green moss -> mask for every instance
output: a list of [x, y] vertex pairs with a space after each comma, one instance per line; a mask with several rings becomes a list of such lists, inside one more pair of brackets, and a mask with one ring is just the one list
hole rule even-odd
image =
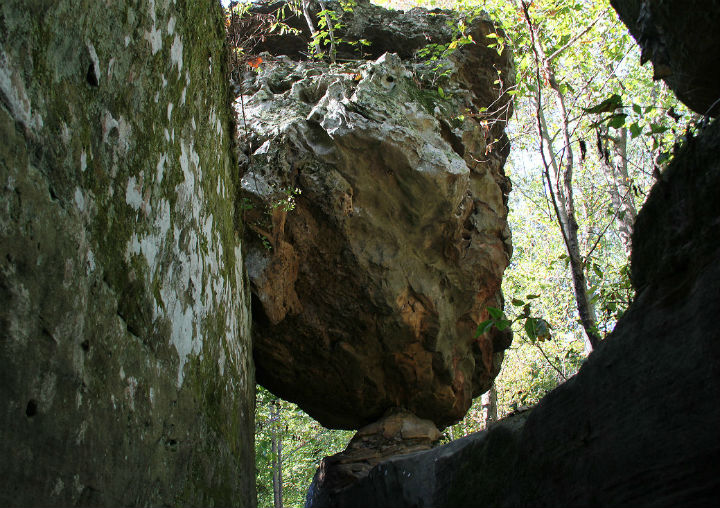
[[[42, 116], [43, 125], [22, 142], [0, 148], [2, 159], [21, 161], [0, 169], [38, 167], [43, 180], [37, 193], [46, 208], [37, 209], [37, 231], [53, 231], [74, 248], [49, 246], [45, 253], [55, 270], [41, 275], [61, 288], [68, 266], [73, 268], [72, 288], [77, 294], [77, 303], [68, 297], [60, 304], [77, 307], [71, 344], [52, 361], [61, 366], [58, 389], [68, 401], [61, 419], [69, 425], [60, 434], [74, 437], [81, 420], [95, 418], [87, 434], [93, 442], [88, 463], [105, 453], [106, 442], [125, 443], [121, 452], [134, 460], [122, 465], [108, 460], [102, 477], [109, 485], [92, 484], [111, 500], [104, 504], [252, 505], [254, 477], [251, 418], [254, 387], [246, 323], [240, 322], [248, 296], [235, 274], [241, 272], [236, 255], [238, 240], [234, 208], [236, 162], [231, 147], [229, 92], [225, 77], [224, 32], [219, 4], [200, 1], [155, 2], [155, 27], [162, 30], [162, 47], [154, 56], [145, 34], [153, 26], [148, 3], [102, 2], [61, 0], [42, 7], [15, 0], [0, 5], [1, 47], [25, 84], [33, 112]], [[187, 358], [185, 384], [177, 389], [178, 354], [172, 344], [174, 322], [163, 296], [171, 293], [183, 309], [193, 305], [192, 332], [203, 338], [200, 354]], [[193, 301], [192, 288], [181, 287], [178, 274], [195, 262], [190, 231], [198, 237], [203, 291], [219, 276], [228, 293], [216, 296], [219, 305]], [[185, 184], [180, 162], [182, 144], [193, 144], [203, 173], [195, 172], [195, 200], [201, 194], [199, 222], [178, 202], [178, 186]], [[127, 203], [127, 185], [131, 176], [139, 183], [152, 211], [137, 210]], [[157, 266], [149, 267], [145, 255], [129, 251], [132, 237], [154, 241]], [[101, 411], [91, 416], [73, 398], [79, 382], [85, 386], [85, 398]], [[87, 80], [88, 67], [92, 64], [88, 43], [93, 46], [101, 66], [97, 86]], [[170, 204], [170, 228], [162, 239], [158, 213], [162, 202]], [[183, 39], [182, 72], [170, 61], [175, 36]], [[73, 462], [62, 466], [83, 478], [96, 474], [88, 464]], [[183, 436], [176, 452], [164, 447], [173, 427]], [[222, 248], [218, 276], [211, 273], [208, 259]], [[107, 122], [110, 118], [131, 126], [127, 138]], [[9, 151], [28, 141], [27, 162]], [[237, 340], [241, 353], [236, 363], [225, 340]], [[160, 479], [161, 487], [147, 487], [147, 470]], [[227, 321], [234, 321], [241, 336], [228, 338]], [[95, 273], [84, 267], [86, 251], [93, 253]], [[162, 181], [157, 178], [157, 164], [164, 155], [167, 160]], [[205, 219], [213, 216], [211, 236], [204, 237]], [[78, 188], [85, 201], [84, 211], [74, 205]], [[177, 19], [174, 35], [167, 32], [169, 17]], [[218, 178], [222, 179], [227, 195], [217, 195]], [[127, 493], [127, 485], [143, 484], [137, 493]], [[224, 373], [219, 372], [218, 359], [225, 355]], [[211, 114], [213, 110], [223, 130], [218, 132]], [[81, 153], [88, 159], [85, 171], [80, 168]], [[54, 504], [75, 504], [69, 496]], [[26, 504], [49, 504], [47, 497]], [[86, 340], [88, 346], [77, 353], [78, 344]], [[168, 102], [173, 104], [172, 117], [168, 120]], [[156, 401], [149, 401], [151, 387]], [[190, 455], [190, 467], [182, 460]]]

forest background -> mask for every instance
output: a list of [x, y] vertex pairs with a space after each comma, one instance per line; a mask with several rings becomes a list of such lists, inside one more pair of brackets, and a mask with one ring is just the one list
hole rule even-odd
[[[495, 39], [494, 48], [511, 47], [516, 59], [516, 85], [505, 90], [515, 97], [515, 111], [506, 128], [512, 145], [505, 169], [513, 184], [509, 202], [509, 219], [515, 250], [504, 278], [505, 310], [499, 309], [479, 328], [512, 326], [514, 337], [492, 391], [478, 398], [462, 421], [444, 430], [442, 443], [479, 431], [497, 419], [533, 406], [548, 392], [574, 375], [592, 349], [610, 332], [633, 298], [628, 262], [632, 247], [630, 240], [635, 217], [649, 189], [684, 138], [703, 120], [683, 107], [658, 79], [663, 71], [644, 64], [637, 45], [606, 0], [372, 0], [383, 7], [406, 10], [415, 7], [452, 9], [459, 13], [454, 44], [424, 47], [424, 57], [440, 57], [463, 45], [476, 43], [463, 33], [471, 18], [484, 11], [504, 29]], [[321, 459], [343, 450], [354, 432], [325, 429], [294, 405], [258, 386], [256, 401], [256, 459], [258, 507], [304, 506], [305, 494]], [[316, 58], [332, 59], [333, 27], [342, 23], [341, 12], [329, 11], [322, 1], [313, 48]], [[252, 66], [255, 56], [249, 53], [234, 64]], [[352, 0], [343, 0], [342, 6], [352, 9]], [[303, 3], [315, 0], [296, 0], [299, 13]], [[241, 14], [242, 2], [230, 8]]]

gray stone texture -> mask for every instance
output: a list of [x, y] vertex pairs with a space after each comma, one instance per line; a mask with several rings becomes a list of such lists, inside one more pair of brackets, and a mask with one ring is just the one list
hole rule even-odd
[[28, 2], [5, 0], [0, 5], [0, 365], [0, 505], [5, 506], [160, 506], [254, 506], [253, 398], [254, 382], [249, 333], [249, 305], [233, 203], [236, 168], [231, 135], [222, 18], [218, 2], [182, 0]]
[[[372, 39], [368, 51], [377, 51], [376, 42], [392, 36], [405, 42], [396, 46], [406, 54], [385, 53], [334, 65], [265, 52], [258, 72], [248, 72], [239, 84], [236, 104], [241, 165], [248, 271], [252, 285], [254, 353], [259, 382], [278, 395], [292, 401], [328, 427], [357, 429], [371, 423], [393, 408], [403, 408], [442, 427], [461, 419], [474, 397], [486, 391], [497, 374], [510, 338], [508, 331], [475, 336], [476, 325], [487, 318], [487, 306], [502, 308], [501, 277], [512, 253], [506, 203], [510, 185], [502, 169], [510, 146], [503, 129], [511, 110], [510, 97], [504, 92], [514, 79], [511, 55], [487, 46], [498, 27], [481, 15], [467, 29], [475, 41], [436, 61], [411, 56], [430, 41], [447, 44], [454, 40], [448, 28], [454, 14], [445, 11], [398, 13], [360, 2], [353, 16], [349, 13], [347, 33]], [[287, 205], [287, 191], [298, 191], [291, 210]], [[377, 27], [367, 33], [356, 27]]]

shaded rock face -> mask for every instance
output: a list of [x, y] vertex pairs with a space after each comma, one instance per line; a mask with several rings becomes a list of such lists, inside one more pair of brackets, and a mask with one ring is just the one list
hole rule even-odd
[[217, 2], [194, 1], [32, 2], [5, 0], [0, 4], [0, 427], [0, 506], [172, 506], [254, 506], [254, 455], [252, 435], [254, 387], [249, 331], [249, 296], [243, 276], [243, 259], [233, 219], [236, 163], [231, 145], [229, 95], [225, 77], [222, 17]]
[[720, 113], [720, 38], [715, 34], [720, 23], [720, 8], [715, 0], [668, 0], [664, 1], [642, 0], [610, 0], [612, 4], [642, 49], [643, 59], [653, 61], [655, 79], [664, 79], [668, 85], [687, 106], [700, 114], [716, 116]]
[[330, 499], [336, 493], [364, 478], [374, 466], [392, 457], [430, 449], [440, 437], [440, 433], [432, 421], [420, 419], [407, 411], [393, 410], [379, 420], [358, 430], [344, 451], [322, 460], [315, 477], [308, 496], [308, 502], [312, 505], [319, 501], [312, 496], [316, 486], [321, 486], [316, 490]]
[[[430, 450], [413, 452], [388, 458], [355, 479], [355, 483], [346, 485], [323, 476], [325, 463], [321, 464], [309, 489], [306, 501], [306, 507], [420, 507], [497, 506], [505, 493], [507, 477], [514, 474], [513, 467], [521, 432], [530, 412], [524, 412], [506, 418], [492, 426], [489, 430], [469, 436]], [[528, 506], [537, 506], [531, 502]]]
[[[633, 275], [642, 284], [636, 300], [608, 338], [592, 353], [577, 375], [547, 395], [532, 411], [511, 417], [484, 431], [441, 447], [383, 461], [343, 490], [317, 476], [310, 489], [307, 506], [315, 507], [596, 506], [715, 506], [720, 488], [720, 405], [720, 332], [716, 323], [720, 310], [720, 209], [716, 195], [720, 180], [720, 124], [716, 121], [680, 152], [665, 173], [665, 180], [655, 186], [638, 218], [633, 243]], [[670, 268], [678, 271], [670, 275], [663, 270]]]
[[[485, 35], [497, 29], [488, 19], [478, 18], [469, 29], [477, 43], [468, 45], [439, 63], [405, 60], [390, 52], [371, 60], [332, 65], [267, 54], [258, 72], [246, 74], [236, 105], [243, 171], [241, 196], [246, 224], [247, 263], [254, 301], [254, 352], [259, 382], [282, 397], [295, 402], [326, 427], [359, 428], [379, 418], [387, 410], [398, 406], [443, 427], [463, 417], [473, 398], [487, 390], [497, 373], [510, 336], [499, 332], [475, 338], [476, 325], [487, 317], [486, 306], [502, 307], [501, 278], [511, 252], [506, 203], [509, 182], [501, 170], [509, 149], [503, 130], [511, 105], [494, 80], [512, 84], [511, 56], [487, 47]], [[394, 13], [397, 27], [412, 26], [403, 13]], [[442, 27], [450, 18], [448, 13], [435, 13]], [[442, 42], [443, 32], [428, 32], [428, 37]]]

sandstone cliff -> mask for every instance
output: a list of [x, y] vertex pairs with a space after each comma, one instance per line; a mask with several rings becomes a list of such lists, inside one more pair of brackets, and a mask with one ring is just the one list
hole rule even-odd
[[254, 382], [249, 339], [249, 314], [240, 241], [235, 230], [233, 201], [236, 163], [233, 155], [221, 16], [218, 2], [161, 0], [76, 2], [72, 1], [34, 2], [5, 0], [0, 5], [0, 402], [0, 506], [254, 505], [254, 453], [252, 445]]
[[[634, 241], [633, 272], [643, 283], [637, 299], [609, 337], [592, 353], [577, 375], [550, 393], [533, 410], [505, 419], [489, 429], [441, 447], [383, 461], [351, 485], [319, 471], [309, 493], [307, 507], [520, 506], [715, 506], [720, 488], [720, 407], [720, 333], [716, 324], [720, 306], [720, 207], [715, 195], [720, 185], [720, 127], [717, 121], [677, 156], [666, 174], [666, 180], [655, 187], [639, 217]], [[673, 244], [656, 257], [658, 243], [665, 245]], [[673, 268], [674, 277], [667, 276], [666, 268]]]

